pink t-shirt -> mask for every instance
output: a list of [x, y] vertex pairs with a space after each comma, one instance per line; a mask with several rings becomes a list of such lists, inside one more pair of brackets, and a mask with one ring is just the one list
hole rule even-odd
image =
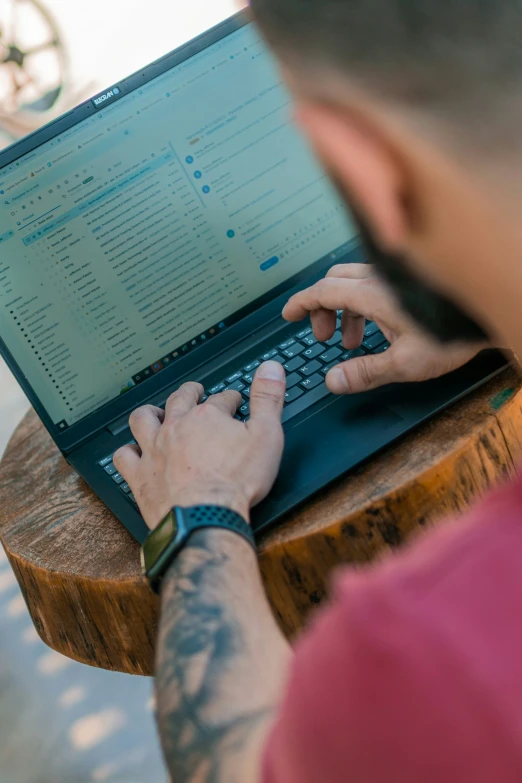
[[374, 567], [342, 572], [337, 578], [331, 607], [321, 612], [298, 645], [283, 706], [265, 752], [263, 783], [522, 783], [522, 478], [477, 505], [467, 517], [427, 534], [409, 548]]

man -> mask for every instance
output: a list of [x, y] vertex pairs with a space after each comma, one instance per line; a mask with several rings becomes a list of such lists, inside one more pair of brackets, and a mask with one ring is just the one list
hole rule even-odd
[[[465, 521], [442, 528], [379, 566], [338, 575], [331, 600], [292, 652], [279, 631], [265, 599], [253, 549], [238, 535], [217, 530], [194, 533], [164, 579], [157, 673], [158, 716], [164, 749], [174, 783], [367, 783], [386, 780], [413, 783], [522, 781], [522, 638], [517, 609], [522, 599], [522, 484], [517, 480], [477, 506]], [[396, 289], [403, 309], [373, 271], [361, 266], [333, 268], [327, 279], [291, 299], [283, 315], [296, 322], [310, 313], [317, 338], [326, 340], [334, 330], [334, 311], [343, 309], [344, 346], [354, 348], [361, 340], [364, 316], [377, 321], [393, 345], [385, 355], [356, 359], [331, 371], [327, 381], [333, 393], [348, 394], [398, 380], [418, 380], [441, 374], [470, 359], [488, 333], [492, 342], [522, 352], [522, 223], [519, 219], [522, 91], [522, 4], [516, 0], [252, 0], [253, 13], [278, 56], [295, 97], [297, 121], [356, 213], [377, 268]], [[280, 416], [284, 387], [282, 368], [269, 362], [260, 368], [252, 390], [251, 419], [246, 426], [233, 419], [238, 397], [228, 392], [198, 406], [202, 388], [189, 383], [169, 399], [165, 414], [148, 406], [131, 415], [131, 426], [139, 447], [121, 449], [114, 461], [133, 489], [147, 523], [154, 528], [172, 506], [215, 504], [232, 509], [248, 520], [250, 508], [267, 494], [275, 478], [283, 444]], [[416, 327], [403, 310], [416, 317], [428, 331], [458, 341], [444, 346]]]

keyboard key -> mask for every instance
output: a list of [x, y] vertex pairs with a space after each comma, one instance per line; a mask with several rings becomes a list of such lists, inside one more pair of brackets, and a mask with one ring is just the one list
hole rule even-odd
[[336, 331], [332, 338], [325, 343], [326, 345], [330, 347], [342, 342], [342, 334], [340, 331]]
[[137, 502], [135, 497], [133, 493], [129, 493], [127, 496], [136, 506], [137, 504]]
[[311, 334], [312, 334], [312, 327], [308, 327], [308, 328], [303, 330], [296, 335], [296, 339], [301, 340], [305, 337]]
[[239, 412], [241, 416], [247, 418], [250, 414], [250, 403], [246, 403], [239, 408]]
[[289, 375], [288, 374], [286, 381], [286, 383], [287, 389], [291, 389], [292, 387], [296, 385], [302, 380], [302, 376], [297, 373], [293, 373]]
[[112, 480], [117, 484], [121, 484], [124, 482], [124, 478], [122, 477], [120, 473], [117, 472], [111, 476]]
[[379, 354], [384, 352], [388, 350], [391, 344], [387, 342], [377, 348], [373, 351], [373, 354]]
[[301, 353], [305, 350], [305, 346], [300, 343], [295, 342], [291, 347], [284, 350], [283, 353], [287, 358], [293, 358]]
[[337, 366], [338, 366], [338, 362], [333, 362], [327, 365], [322, 368], [321, 372], [325, 377], [330, 371], [330, 370]]
[[278, 346], [279, 350], [283, 351], [291, 346], [296, 342], [294, 338], [290, 338]]
[[236, 381], [241, 379], [242, 375], [241, 371], [238, 371], [226, 379], [226, 383], [227, 385], [232, 384]]
[[370, 337], [375, 333], [380, 330], [379, 329], [378, 325], [372, 322], [371, 322], [366, 325], [364, 333], [365, 337]]
[[302, 381], [300, 385], [306, 391], [310, 390], [314, 388], [323, 382], [323, 379], [320, 374], [315, 374]]
[[250, 397], [250, 393], [251, 391], [250, 387], [248, 387], [241, 391], [242, 396], [248, 401]]
[[126, 482], [120, 485], [120, 489], [123, 493], [128, 494], [131, 492], [130, 486]]
[[[301, 389], [297, 388], [301, 393], [300, 397], [285, 405], [282, 415], [282, 422], [284, 423], [306, 410], [319, 401], [330, 395], [330, 393], [324, 382], [308, 393], [304, 394]], [[291, 392], [296, 391], [293, 388]]]
[[208, 395], [206, 392], [202, 397], [200, 403], [201, 404], [207, 401], [208, 399]]
[[366, 353], [360, 348], [349, 351], [347, 351], [341, 356], [339, 361], [346, 361], [366, 355]]
[[299, 369], [300, 373], [305, 376], [309, 376], [321, 370], [322, 364], [316, 360], [314, 360]]
[[246, 385], [245, 384], [242, 380], [237, 380], [226, 388], [229, 390], [241, 392], [244, 389]]
[[255, 360], [250, 363], [243, 368], [243, 373], [251, 373], [255, 371], [260, 365], [261, 363], [259, 360]]
[[317, 343], [308, 348], [303, 352], [303, 356], [308, 360], [313, 359], [323, 352], [324, 347], [321, 343]]
[[286, 392], [285, 397], [285, 404], [290, 404], [296, 400], [304, 394], [303, 390], [296, 386]]
[[277, 355], [277, 351], [278, 350], [274, 349], [262, 355], [261, 359], [263, 360], [261, 361], [267, 361], [272, 359]]
[[335, 347], [333, 347], [325, 353], [321, 354], [320, 359], [323, 363], [328, 364], [337, 359], [342, 355], [342, 351]]
[[101, 467], [105, 467], [107, 465], [112, 462], [113, 456], [113, 454], [112, 454], [108, 456], [99, 461], [98, 463]]
[[110, 476], [111, 476], [117, 473], [117, 468], [116, 470], [115, 466], [111, 463], [105, 466], [104, 469], [106, 473]]
[[379, 332], [366, 339], [362, 342], [362, 346], [365, 350], [372, 351], [387, 341], [383, 334]]
[[246, 374], [243, 376], [243, 380], [245, 384], [249, 386], [252, 384], [254, 376], [253, 374]]
[[300, 356], [297, 356], [292, 359], [283, 365], [286, 371], [289, 373], [293, 372], [301, 367], [305, 364], [305, 360]]
[[312, 334], [304, 338], [303, 339], [303, 343], [304, 343], [309, 346], [311, 346], [318, 342], [316, 338], [315, 338], [313, 334]]
[[220, 393], [225, 390], [226, 386], [225, 387], [225, 383], [219, 383], [210, 389], [208, 392], [209, 395], [214, 395]]

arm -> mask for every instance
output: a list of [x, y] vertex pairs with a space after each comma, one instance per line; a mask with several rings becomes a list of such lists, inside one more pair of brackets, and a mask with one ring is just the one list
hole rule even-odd
[[220, 531], [203, 531], [195, 536], [169, 573], [162, 595], [162, 618], [158, 649], [156, 685], [160, 734], [170, 774], [176, 783], [201, 782], [253, 783], [258, 780], [262, 747], [282, 695], [285, 676], [290, 657], [289, 648], [276, 625], [265, 597], [254, 553], [247, 543], [229, 533]]
[[[273, 617], [264, 592], [255, 554], [247, 542], [227, 531], [212, 530], [195, 533], [168, 572], [162, 591], [162, 609], [157, 658], [157, 704], [160, 734], [169, 771], [175, 783], [258, 783], [262, 747], [280, 700], [291, 652]], [[279, 364], [268, 362], [259, 370], [251, 390], [251, 418], [246, 425], [232, 418], [241, 399], [237, 392], [225, 392], [198, 406], [203, 390], [198, 384], [186, 384], [168, 400], [165, 412], [147, 405], [131, 414], [130, 426], [139, 446], [126, 446], [115, 455], [115, 463], [130, 484], [149, 528], [156, 526], [173, 505], [217, 504], [231, 508], [248, 520], [250, 508], [268, 493], [278, 472], [283, 445], [281, 417], [285, 387], [284, 372]]]

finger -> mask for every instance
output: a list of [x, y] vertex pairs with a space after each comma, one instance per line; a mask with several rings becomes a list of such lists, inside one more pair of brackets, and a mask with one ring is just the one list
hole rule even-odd
[[374, 276], [375, 273], [373, 265], [367, 264], [359, 264], [354, 263], [350, 264], [345, 264], [332, 266], [327, 274], [328, 278], [332, 277], [336, 278], [357, 279], [365, 279]]
[[[311, 318], [314, 334], [319, 341], [324, 342], [332, 337], [336, 329], [336, 313], [330, 310], [321, 309], [311, 314]], [[365, 279], [374, 276], [374, 269], [372, 265], [352, 263], [333, 266], [327, 273], [326, 278], [353, 279]], [[344, 314], [342, 327], [344, 348], [352, 349], [357, 348], [362, 341], [364, 329], [358, 321], [353, 324], [348, 313]]]
[[127, 482], [131, 481], [135, 471], [140, 462], [140, 451], [138, 445], [126, 445], [116, 451], [113, 457], [113, 462], [119, 473], [124, 477]]
[[236, 414], [237, 410], [244, 400], [238, 391], [227, 390], [219, 394], [213, 395], [208, 399], [205, 405], [213, 406], [225, 413], [229, 413], [232, 417]]
[[203, 385], [191, 382], [182, 385], [178, 390], [171, 395], [167, 401], [165, 409], [165, 420], [171, 420], [184, 415], [197, 406], [204, 393]]
[[147, 405], [134, 410], [129, 417], [129, 426], [133, 435], [141, 449], [145, 448], [151, 443], [157, 432], [161, 427], [165, 415], [163, 410], [151, 405]]
[[343, 345], [346, 349], [351, 350], [358, 348], [361, 344], [364, 338], [365, 318], [358, 315], [354, 315], [346, 310], [343, 312], [341, 324], [341, 329], [343, 337]]
[[356, 315], [373, 319], [376, 309], [382, 301], [382, 288], [374, 284], [370, 279], [362, 280], [354, 280], [334, 278], [325, 278], [309, 288], [297, 294], [290, 299], [283, 311], [283, 317], [289, 321], [301, 321], [310, 313], [322, 308], [332, 311], [347, 310]]
[[333, 336], [336, 328], [336, 312], [321, 308], [311, 313], [311, 320], [314, 336], [321, 342], [328, 340]]
[[266, 428], [272, 424], [281, 426], [281, 416], [286, 388], [286, 375], [283, 367], [278, 362], [268, 361], [261, 365], [257, 371], [251, 387], [250, 398], [250, 418], [247, 426], [255, 427], [261, 424]]
[[335, 367], [327, 374], [326, 381], [328, 387], [334, 394], [353, 394], [371, 390], [387, 384], [398, 382], [402, 381], [402, 374], [394, 359], [393, 347], [380, 355], [370, 355], [350, 360]]

